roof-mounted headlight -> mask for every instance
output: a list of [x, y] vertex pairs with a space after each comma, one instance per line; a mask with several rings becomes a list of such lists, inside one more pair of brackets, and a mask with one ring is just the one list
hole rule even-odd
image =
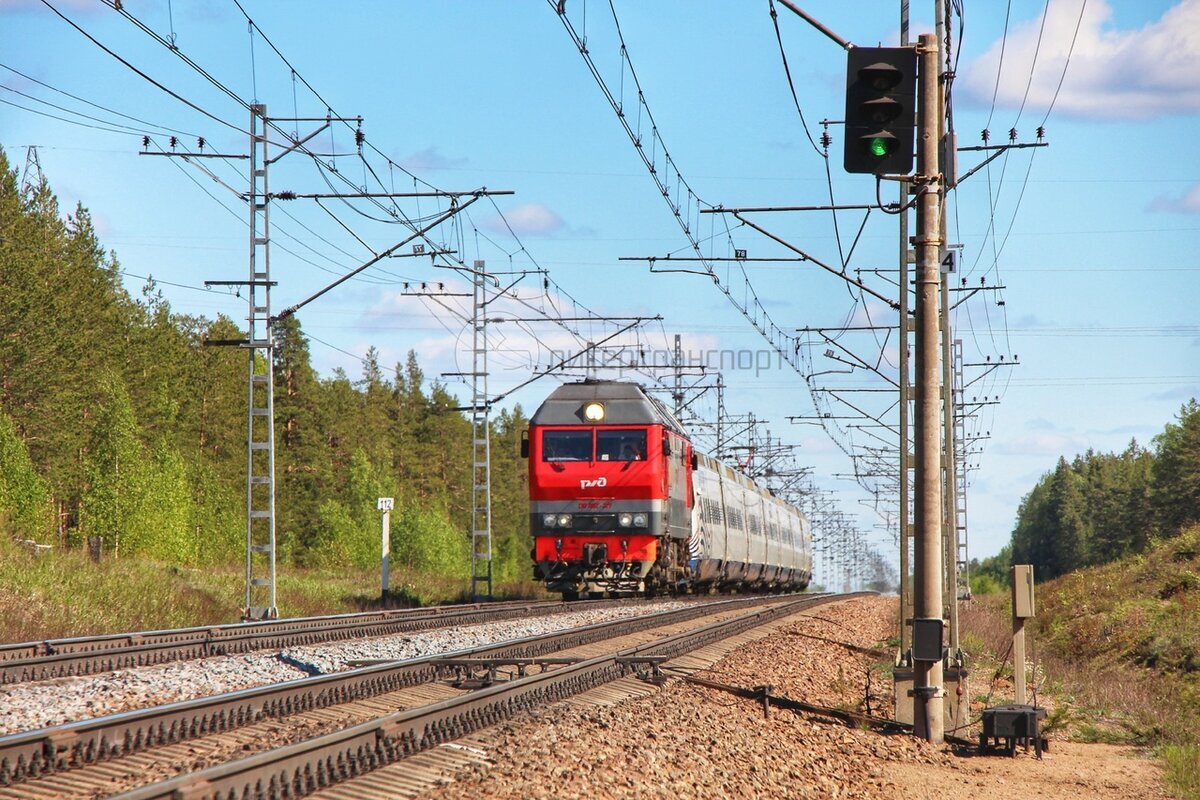
[[583, 412], [584, 418], [589, 422], [597, 423], [602, 421], [605, 417], [605, 409], [603, 404], [599, 402], [592, 402], [585, 405]]

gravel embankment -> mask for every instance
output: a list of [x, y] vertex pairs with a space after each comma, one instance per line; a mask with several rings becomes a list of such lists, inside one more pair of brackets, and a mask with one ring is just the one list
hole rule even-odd
[[393, 636], [205, 659], [110, 672], [106, 674], [0, 687], [0, 736], [8, 734], [157, 705], [302, 678], [310, 674], [338, 672], [349, 668], [349, 662], [364, 660], [400, 660], [446, 652], [632, 616], [674, 610], [687, 604], [671, 602], [650, 607], [586, 610], [535, 618], [439, 629]]
[[[1057, 743], [1041, 762], [1021, 752], [1016, 759], [956, 754], [906, 735], [886, 735], [850, 728], [809, 715], [774, 709], [766, 719], [759, 703], [719, 691], [675, 681], [656, 694], [604, 707], [554, 707], [504, 725], [486, 737], [490, 767], [475, 767], [420, 797], [442, 800], [577, 798], [604, 800], [611, 798], [765, 798], [798, 797], [839, 798], [1050, 797], [1082, 800], [1096, 798], [1165, 798], [1159, 766], [1128, 748]], [[871, 658], [812, 636], [873, 648], [894, 632], [896, 597], [860, 598], [816, 611], [816, 617], [797, 617], [777, 635], [736, 650], [699, 677], [745, 687], [771, 683], [774, 693], [820, 705], [860, 709], [869, 692], [874, 715], [891, 716], [891, 684], [875, 672], [867, 692], [867, 676]]]
[[[863, 796], [848, 787], [861, 784], [883, 786], [882, 776], [868, 764], [876, 758], [917, 759], [933, 763], [947, 759], [939, 750], [906, 737], [883, 737], [776, 709], [764, 720], [761, 705], [720, 691], [678, 683], [655, 696], [596, 709], [547, 709], [529, 721], [506, 724], [501, 742], [491, 757], [497, 764], [485, 774], [465, 777], [428, 795], [440, 798], [529, 798], [714, 797]], [[864, 697], [866, 658], [838, 646], [795, 634], [811, 634], [866, 647], [875, 645], [891, 633], [894, 598], [868, 598], [816, 610], [817, 617], [798, 617], [777, 635], [738, 650], [700, 677], [741, 686], [773, 684], [773, 692], [816, 704], [856, 706]], [[883, 688], [876, 675], [871, 688]]]

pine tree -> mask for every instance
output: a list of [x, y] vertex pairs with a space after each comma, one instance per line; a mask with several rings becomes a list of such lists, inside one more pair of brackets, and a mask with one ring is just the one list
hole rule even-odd
[[1186, 526], [1200, 522], [1200, 404], [1193, 398], [1182, 406], [1177, 416], [1178, 423], [1168, 423], [1163, 432], [1153, 439], [1157, 452], [1152, 473], [1151, 497], [1158, 523], [1164, 535], [1171, 536], [1177, 534]]
[[279, 487], [276, 506], [277, 534], [281, 540], [294, 541], [299, 548], [308, 547], [319, 523], [319, 512], [322, 495], [331, 482], [331, 452], [323, 436], [327, 427], [321, 383], [311, 365], [307, 341], [295, 315], [276, 323], [274, 361], [276, 436], [276, 474]]
[[494, 546], [493, 574], [496, 581], [514, 581], [527, 577], [530, 571], [532, 540], [529, 528], [528, 464], [520, 455], [520, 442], [529, 424], [519, 404], [510, 412], [502, 410], [493, 422], [491, 450], [492, 464], [492, 515]]
[[79, 532], [84, 536], [101, 536], [115, 555], [120, 556], [123, 543], [127, 550], [132, 543], [144, 542], [149, 533], [138, 525], [145, 522], [137, 513], [146, 499], [146, 480], [151, 471], [144, 461], [143, 449], [137, 435], [137, 425], [123, 381], [115, 373], [109, 372], [102, 376], [99, 382], [102, 398], [96, 407], [90, 439], [85, 451], [84, 464], [87, 480], [81, 501]]
[[53, 538], [53, 527], [49, 492], [47, 484], [35, 470], [24, 443], [17, 434], [16, 426], [7, 414], [0, 413], [0, 528], [21, 537], [48, 544]]
[[1048, 529], [1042, 533], [1049, 539], [1051, 557], [1046, 570], [1046, 577], [1055, 577], [1087, 565], [1090, 542], [1090, 532], [1084, 518], [1085, 508], [1081, 476], [1061, 457], [1059, 463], [1051, 478], [1048, 496]]
[[392, 424], [393, 388], [385, 379], [379, 363], [377, 348], [370, 346], [364, 359], [362, 378], [357, 387], [361, 395], [361, 407], [358, 417], [360, 445], [365, 448], [375, 462], [392, 461], [392, 453], [389, 442]]

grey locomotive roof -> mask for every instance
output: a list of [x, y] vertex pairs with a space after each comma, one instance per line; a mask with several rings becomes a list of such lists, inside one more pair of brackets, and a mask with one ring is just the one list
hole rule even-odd
[[586, 380], [582, 382], [562, 385], [552, 392], [532, 416], [531, 423], [537, 425], [571, 425], [588, 424], [583, 415], [583, 409], [588, 403], [597, 401], [603, 403], [606, 413], [602, 425], [663, 424], [682, 434], [683, 430], [680, 424], [661, 402], [647, 394], [639, 384], [619, 381]]

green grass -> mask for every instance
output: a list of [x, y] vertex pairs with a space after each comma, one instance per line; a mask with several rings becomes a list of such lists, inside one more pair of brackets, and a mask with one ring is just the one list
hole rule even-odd
[[1077, 742], [1121, 745], [1134, 744], [1134, 737], [1126, 730], [1109, 726], [1101, 726], [1088, 722], [1082, 722], [1077, 724], [1071, 736], [1072, 740]]
[[[13, 642], [82, 635], [227, 623], [239, 621], [245, 592], [244, 562], [200, 569], [182, 568], [139, 559], [106, 557], [96, 564], [80, 551], [34, 553], [6, 539], [0, 539], [0, 641]], [[281, 616], [304, 616], [343, 613], [380, 608], [380, 578], [378, 570], [332, 569], [319, 570], [280, 566], [277, 575], [277, 601]], [[470, 598], [467, 581], [392, 568], [389, 608], [463, 601]], [[541, 585], [528, 583], [497, 586], [497, 597], [542, 597]]]
[[1173, 792], [1185, 800], [1200, 800], [1200, 744], [1170, 745], [1163, 748], [1161, 754], [1165, 764], [1167, 781]]

